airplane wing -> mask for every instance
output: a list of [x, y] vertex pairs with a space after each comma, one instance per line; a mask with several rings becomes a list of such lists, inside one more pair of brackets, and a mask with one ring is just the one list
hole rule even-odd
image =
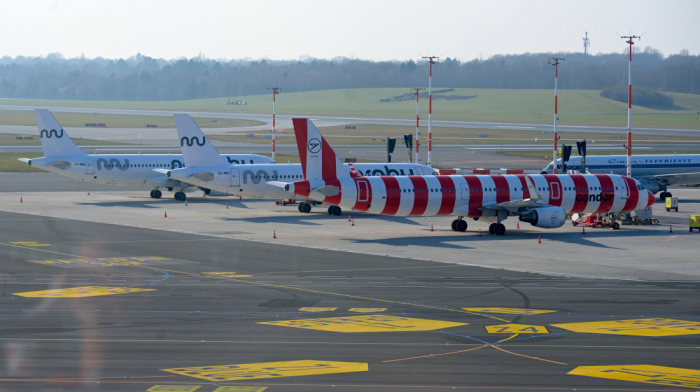
[[700, 177], [700, 172], [693, 172], [689, 173], [685, 173], [663, 174], [650, 176], [646, 176], [634, 177], [638, 179], [649, 180], [655, 180], [661, 183], [669, 185], [677, 183], [683, 181], [685, 177]]
[[526, 199], [511, 201], [484, 206], [479, 209], [484, 210], [494, 210], [499, 209], [516, 210], [523, 207], [536, 208], [540, 208], [550, 206], [537, 199], [533, 199], [530, 198]]

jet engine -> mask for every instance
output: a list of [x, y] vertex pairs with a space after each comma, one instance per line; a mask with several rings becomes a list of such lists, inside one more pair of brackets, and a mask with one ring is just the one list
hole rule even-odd
[[566, 214], [563, 208], [559, 207], [545, 207], [541, 208], [538, 208], [522, 214], [519, 219], [522, 221], [527, 222], [534, 226], [542, 228], [558, 228], [564, 225], [566, 218]]
[[653, 180], [639, 180], [640, 184], [646, 189], [655, 194], [661, 189], [658, 182]]

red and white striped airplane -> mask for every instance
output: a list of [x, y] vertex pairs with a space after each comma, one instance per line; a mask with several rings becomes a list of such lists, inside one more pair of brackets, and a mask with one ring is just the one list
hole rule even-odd
[[491, 234], [505, 235], [505, 227], [501, 222], [511, 215], [518, 215], [520, 220], [541, 228], [559, 228], [565, 223], [567, 213], [613, 213], [633, 211], [651, 206], [655, 201], [654, 195], [632, 178], [616, 175], [599, 174], [595, 175], [463, 175], [413, 176], [385, 176], [365, 177], [353, 174], [345, 167], [311, 121], [305, 118], [294, 118], [293, 123], [304, 176], [304, 180], [289, 183], [279, 182], [267, 182], [295, 194], [350, 209], [376, 214], [396, 216], [427, 216], [456, 215], [457, 219], [451, 224], [454, 231], [467, 231], [466, 217], [492, 222], [489, 229]]

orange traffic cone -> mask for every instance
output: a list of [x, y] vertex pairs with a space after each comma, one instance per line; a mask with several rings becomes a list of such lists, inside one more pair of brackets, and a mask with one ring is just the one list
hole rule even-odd
[[517, 223], [517, 229], [520, 229], [519, 224], [519, 220]]
[[352, 222], [351, 226], [355, 226], [354, 221], [353, 219]]
[[538, 236], [538, 244], [541, 244], [541, 236]]
[[433, 226], [433, 224], [431, 224], [431, 230], [429, 231], [433, 232], [434, 231]]
[[20, 203], [22, 203], [23, 202], [22, 195], [20, 198]]
[[186, 198], [186, 201], [184, 205], [187, 206], [188, 205], [187, 200]]
[[89, 189], [87, 192], [87, 195], [90, 195]]
[[167, 211], [165, 211], [164, 217], [167, 218]]
[[670, 225], [670, 229], [669, 233], [673, 233], [672, 229], [672, 225]]
[[229, 209], [229, 206], [227, 202], [226, 205], [226, 209]]
[[352, 220], [350, 214], [348, 217], [348, 221], [351, 221]]
[[587, 234], [585, 232], [585, 226], [583, 226], [582, 229], [582, 235], [583, 235]]
[[478, 237], [481, 237], [481, 229], [479, 229], [479, 232]]
[[276, 231], [273, 231], [273, 239], [274, 239], [278, 238], [276, 236]]

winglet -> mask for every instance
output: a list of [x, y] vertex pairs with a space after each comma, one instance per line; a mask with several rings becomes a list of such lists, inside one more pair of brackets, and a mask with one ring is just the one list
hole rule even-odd
[[45, 157], [62, 156], [86, 155], [71, 139], [54, 117], [48, 109], [34, 109], [39, 131], [43, 151]]
[[185, 114], [174, 114], [175, 121], [184, 161], [186, 167], [227, 165], [228, 161], [220, 155], [189, 115]]
[[527, 184], [530, 195], [530, 200], [541, 200], [542, 198], [530, 176], [531, 175], [525, 175], [526, 184]]
[[304, 176], [305, 180], [312, 180], [321, 179], [326, 180], [344, 178], [350, 177], [350, 172], [342, 163], [333, 150], [322, 136], [311, 120], [304, 118], [293, 118], [293, 122], [296, 139]]

